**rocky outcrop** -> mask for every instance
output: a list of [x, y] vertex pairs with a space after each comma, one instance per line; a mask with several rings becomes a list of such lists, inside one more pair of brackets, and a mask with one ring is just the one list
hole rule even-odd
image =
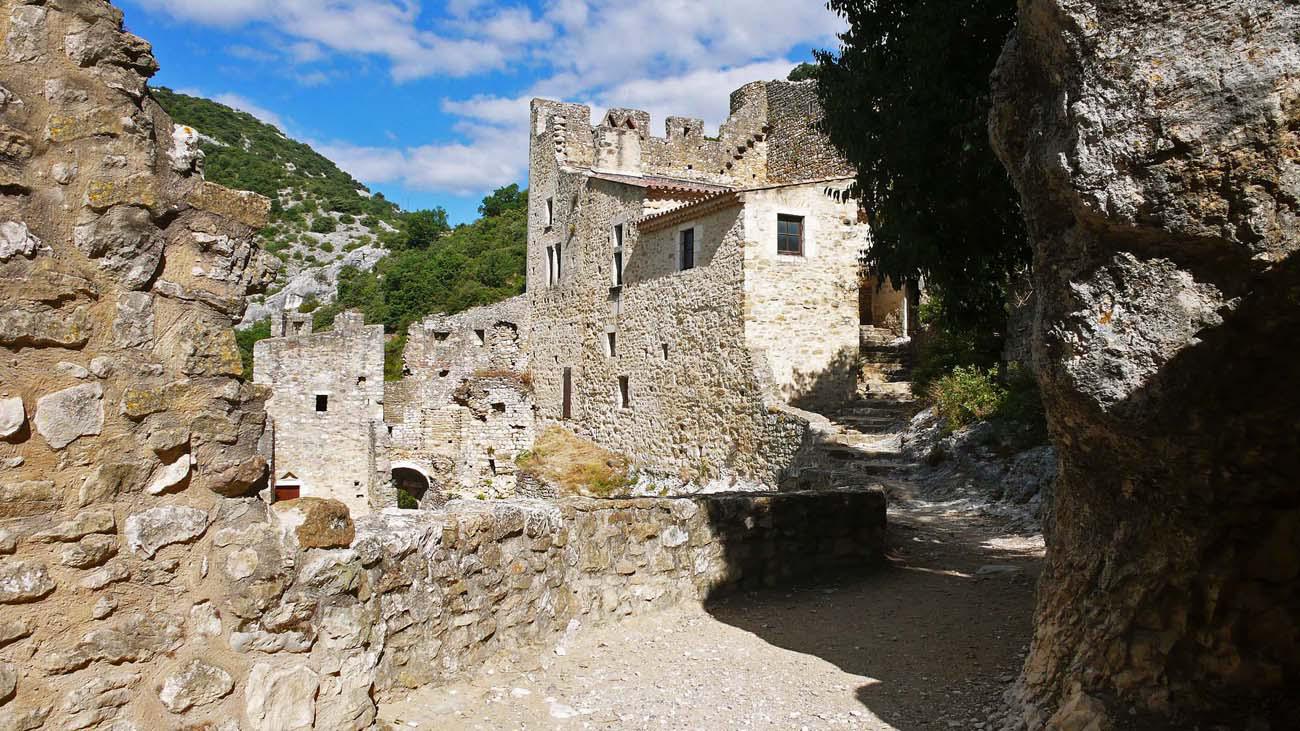
[[993, 78], [992, 138], [1021, 195], [1035, 253], [1033, 355], [1061, 464], [1034, 640], [1021, 682], [1029, 727], [1100, 728], [1120, 709], [1165, 718], [1225, 715], [1229, 727], [1241, 727], [1250, 713], [1271, 717], [1278, 727], [1295, 727], [1294, 695], [1300, 680], [1300, 435], [1295, 427], [1300, 391], [1293, 359], [1300, 323], [1300, 5], [1276, 0], [1249, 0], [1208, 5], [1159, 0], [1021, 0], [1019, 20]]

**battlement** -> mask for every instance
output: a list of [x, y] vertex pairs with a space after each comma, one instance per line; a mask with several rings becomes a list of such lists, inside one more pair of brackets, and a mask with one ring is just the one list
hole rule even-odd
[[755, 81], [741, 87], [730, 94], [730, 116], [720, 125], [718, 137], [706, 137], [702, 119], [670, 115], [664, 122], [664, 136], [653, 136], [651, 117], [647, 111], [625, 108], [609, 108], [599, 123], [592, 125], [590, 106], [534, 98], [531, 106], [534, 153], [553, 156], [558, 166], [631, 176], [654, 175], [739, 187], [852, 174], [853, 168], [840, 157], [817, 127], [822, 115], [813, 82]]

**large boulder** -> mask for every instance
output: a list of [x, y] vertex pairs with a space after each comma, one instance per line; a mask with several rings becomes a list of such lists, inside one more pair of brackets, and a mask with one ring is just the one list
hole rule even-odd
[[303, 548], [345, 548], [351, 545], [355, 535], [355, 528], [346, 505], [337, 500], [312, 497], [305, 497], [274, 503], [273, 509], [280, 523], [282, 532]]
[[1116, 711], [1227, 718], [1229, 726], [1243, 725], [1242, 708], [1271, 718], [1276, 727], [1296, 727], [1294, 696], [1300, 667], [1300, 437], [1295, 353], [1300, 324], [1300, 4], [1273, 0], [1208, 4], [1162, 0], [1021, 0], [1019, 20], [993, 77], [992, 141], [1019, 190], [1035, 254], [1033, 356], [1060, 462], [1034, 639], [1021, 681], [1029, 727], [1103, 728]]

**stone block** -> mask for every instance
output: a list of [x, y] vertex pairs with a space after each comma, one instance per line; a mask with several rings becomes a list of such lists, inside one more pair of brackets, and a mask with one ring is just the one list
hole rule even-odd
[[319, 676], [305, 665], [283, 668], [277, 668], [267, 663], [256, 663], [252, 669], [247, 680], [245, 693], [246, 697], [245, 712], [251, 731], [311, 731], [315, 721], [315, 700], [319, 684]]
[[52, 448], [61, 449], [80, 437], [99, 434], [103, 426], [104, 416], [102, 399], [103, 389], [97, 382], [75, 386], [42, 396], [38, 399], [34, 422], [36, 429]]
[[301, 548], [345, 548], [350, 546], [355, 536], [355, 528], [346, 505], [336, 500], [322, 498], [306, 497], [275, 503], [272, 507], [281, 525], [281, 530], [286, 536], [291, 534]]
[[0, 604], [15, 604], [36, 601], [53, 592], [56, 587], [55, 581], [50, 577], [46, 565], [37, 561], [21, 560], [10, 558], [0, 559]]
[[173, 505], [152, 508], [132, 515], [126, 520], [125, 533], [128, 546], [132, 552], [151, 558], [162, 548], [169, 545], [191, 541], [206, 532], [209, 520], [207, 512], [195, 508]]

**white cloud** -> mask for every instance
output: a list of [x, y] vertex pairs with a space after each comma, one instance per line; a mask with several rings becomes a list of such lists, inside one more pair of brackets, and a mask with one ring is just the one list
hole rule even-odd
[[[132, 0], [180, 19], [223, 26], [254, 25], [283, 58], [297, 64], [333, 63], [327, 70], [297, 68], [289, 75], [303, 85], [321, 84], [341, 73], [340, 60], [382, 59], [394, 81], [403, 82], [434, 76], [470, 76], [527, 69], [534, 82], [519, 94], [478, 94], [439, 102], [441, 111], [456, 118], [451, 128], [458, 138], [415, 147], [357, 146], [338, 141], [318, 148], [366, 183], [398, 183], [420, 190], [478, 192], [524, 178], [527, 162], [529, 98], [539, 96], [587, 103], [598, 111], [611, 106], [641, 108], [651, 113], [656, 133], [661, 133], [667, 115], [703, 117], [707, 129], [716, 129], [729, 110], [729, 92], [749, 81], [784, 77], [796, 63], [789, 59], [792, 47], [832, 45], [845, 22], [817, 0], [766, 0], [760, 6], [735, 0], [547, 0], [537, 12], [516, 0], [452, 0], [424, 9], [414, 0]], [[240, 98], [241, 107], [265, 119], [275, 115]]]
[[395, 148], [358, 146], [345, 143], [312, 144], [314, 148], [360, 180], [369, 184], [398, 183], [412, 189], [449, 192], [455, 194], [476, 194], [522, 179], [526, 173], [527, 137], [510, 128], [478, 126], [460, 128], [468, 137], [467, 142], [427, 145], [399, 149]]

